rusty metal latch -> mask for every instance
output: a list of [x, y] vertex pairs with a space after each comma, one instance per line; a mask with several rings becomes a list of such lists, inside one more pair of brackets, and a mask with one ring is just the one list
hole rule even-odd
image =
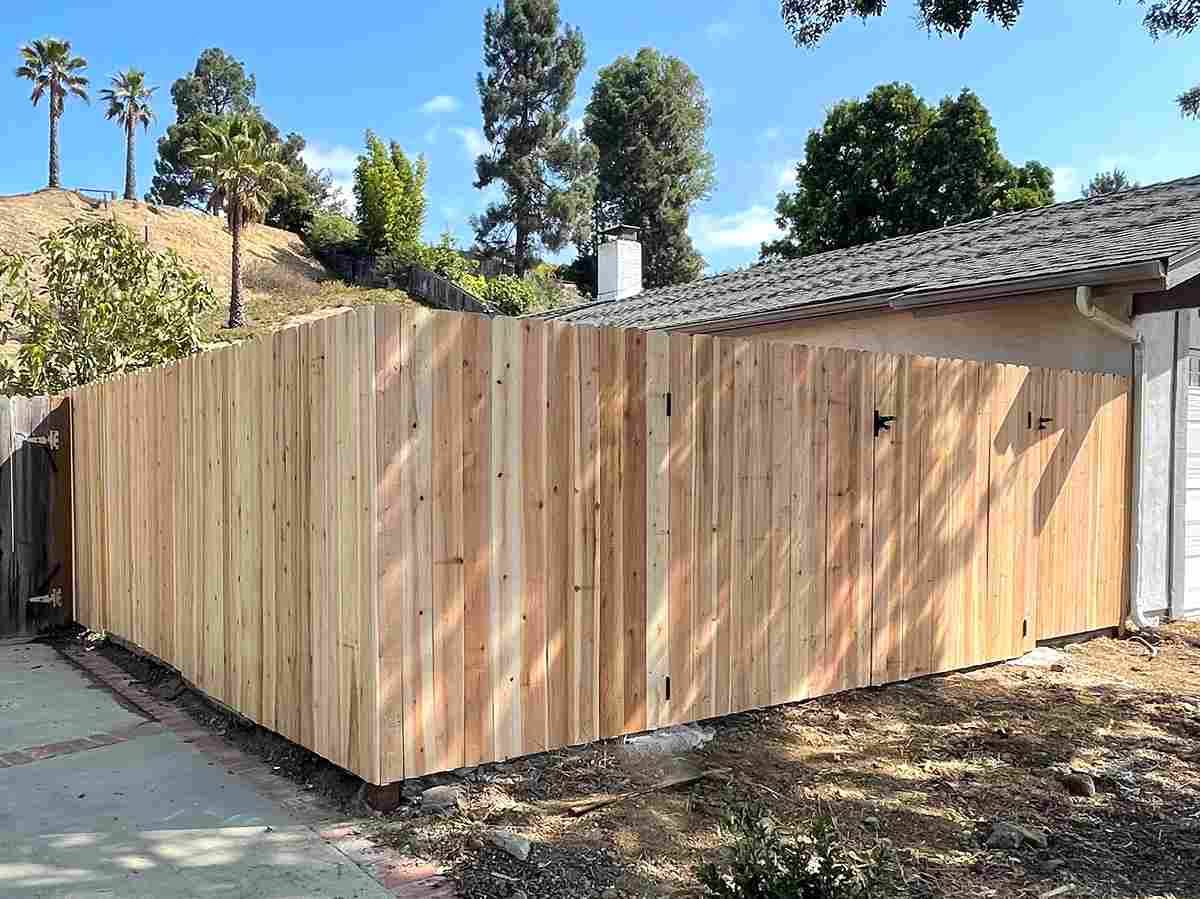
[[44, 446], [51, 450], [58, 450], [61, 446], [61, 440], [60, 431], [56, 429], [52, 429], [44, 434], [38, 435], [31, 435], [18, 432], [13, 435], [22, 442]]
[[30, 603], [45, 604], [57, 608], [62, 608], [62, 588], [56, 587], [51, 590], [49, 594], [29, 597], [26, 602]]

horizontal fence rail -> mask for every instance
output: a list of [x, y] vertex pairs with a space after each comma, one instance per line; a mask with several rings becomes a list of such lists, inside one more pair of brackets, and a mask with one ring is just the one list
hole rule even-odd
[[78, 607], [79, 621], [123, 636], [165, 660], [223, 703], [376, 783], [807, 697], [1014, 657], [1040, 640], [1119, 624], [1127, 575], [1129, 383], [1115, 376], [809, 347], [788, 343], [576, 327], [554, 322], [373, 306], [74, 392]]

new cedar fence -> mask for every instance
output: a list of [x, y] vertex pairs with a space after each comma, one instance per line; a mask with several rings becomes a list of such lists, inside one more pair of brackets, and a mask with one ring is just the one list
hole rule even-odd
[[614, 330], [383, 306], [358, 310], [74, 392], [78, 619], [145, 647], [220, 701], [377, 784], [664, 725], [1013, 657], [1042, 639], [1119, 624], [1127, 574], [1128, 383], [1121, 377], [700, 336]]

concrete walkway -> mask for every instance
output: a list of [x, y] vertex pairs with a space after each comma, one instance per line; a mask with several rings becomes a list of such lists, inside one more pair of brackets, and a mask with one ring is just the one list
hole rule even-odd
[[120, 704], [105, 686], [94, 683], [50, 646], [0, 643], [0, 897], [333, 897], [373, 899], [395, 895], [318, 834], [254, 788], [245, 778], [230, 772], [161, 725]]

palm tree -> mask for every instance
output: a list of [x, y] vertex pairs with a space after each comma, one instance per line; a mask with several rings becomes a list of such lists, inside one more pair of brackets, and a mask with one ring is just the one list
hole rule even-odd
[[201, 133], [198, 143], [188, 146], [187, 153], [198, 176], [206, 181], [223, 200], [232, 240], [230, 307], [227, 327], [234, 328], [244, 324], [240, 254], [241, 231], [245, 222], [260, 217], [273, 193], [286, 189], [287, 169], [281, 161], [281, 146], [268, 138], [259, 117], [235, 115], [209, 123], [201, 123]]
[[101, 99], [108, 104], [105, 114], [106, 119], [117, 121], [125, 131], [126, 141], [126, 162], [124, 200], [136, 200], [135, 147], [135, 130], [139, 123], [147, 131], [155, 116], [150, 104], [151, 95], [158, 88], [146, 86], [144, 71], [131, 69], [111, 77], [112, 87], [101, 91]]
[[66, 99], [72, 95], [89, 102], [86, 89], [90, 81], [81, 72], [88, 66], [85, 58], [72, 56], [70, 41], [47, 37], [23, 46], [20, 51], [25, 62], [16, 69], [16, 76], [32, 81], [35, 85], [30, 99], [35, 107], [44, 94], [49, 94], [49, 188], [60, 187], [60, 173], [58, 139], [58, 121], [63, 112]]

